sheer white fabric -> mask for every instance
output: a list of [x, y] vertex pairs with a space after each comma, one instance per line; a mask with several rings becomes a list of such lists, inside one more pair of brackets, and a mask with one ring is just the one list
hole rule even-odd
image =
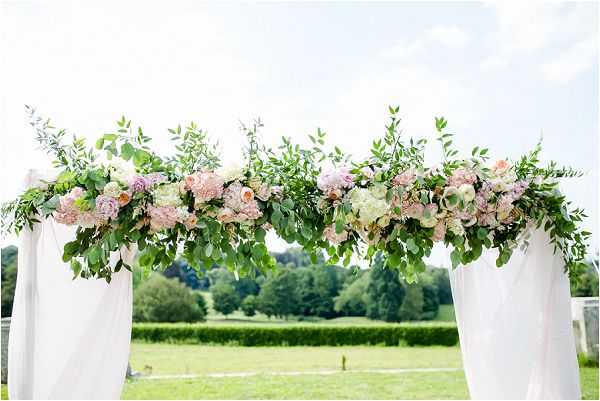
[[[132, 292], [131, 273], [125, 270], [114, 275], [110, 285], [103, 280], [73, 280], [69, 265], [62, 262], [62, 251], [64, 244], [74, 238], [75, 228], [55, 223], [52, 218], [35, 225], [33, 231], [24, 229], [20, 236], [18, 273], [9, 340], [9, 368], [8, 387], [10, 399], [119, 399], [123, 385], [129, 355], [132, 307]], [[41, 176], [39, 172], [31, 171], [28, 178], [29, 186], [35, 184]], [[127, 251], [126, 257], [131, 261], [134, 253]], [[115, 263], [117, 254], [110, 259]]]
[[495, 267], [496, 251], [488, 250], [477, 262], [450, 272], [451, 282], [465, 373], [471, 397], [475, 399], [577, 399], [581, 398], [579, 375], [571, 317], [569, 280], [563, 269], [564, 265], [560, 254], [555, 255], [546, 232], [540, 230], [533, 232], [527, 252], [515, 251], [509, 263], [501, 268]]

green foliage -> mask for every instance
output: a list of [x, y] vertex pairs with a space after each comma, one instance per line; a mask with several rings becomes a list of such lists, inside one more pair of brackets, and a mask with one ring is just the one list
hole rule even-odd
[[16, 246], [7, 246], [1, 250], [1, 284], [2, 288], [1, 297], [1, 317], [11, 317], [17, 276], [17, 256], [18, 252]]
[[214, 326], [187, 324], [135, 324], [132, 331], [132, 340], [137, 340], [149, 342], [163, 342], [201, 344], [235, 344], [243, 346], [330, 346], [353, 345], [376, 345], [397, 346], [402, 343], [410, 346], [427, 345], [437, 345], [452, 346], [458, 343], [458, 334], [456, 326], [444, 324], [434, 325], [407, 325], [333, 326], [310, 325], [278, 326]]
[[198, 306], [201, 311], [203, 316], [207, 316], [208, 312], [208, 307], [205, 299], [201, 291], [193, 291], [193, 294], [196, 300], [196, 302]]
[[241, 300], [234, 287], [228, 283], [222, 281], [210, 288], [213, 300], [213, 309], [218, 312], [226, 316], [230, 314], [239, 308], [241, 304]]
[[286, 318], [296, 313], [298, 309], [299, 297], [297, 283], [297, 276], [291, 269], [283, 268], [269, 277], [262, 287], [258, 297], [258, 310], [268, 316], [274, 316]]
[[400, 310], [405, 294], [405, 290], [400, 282], [397, 270], [384, 267], [382, 255], [378, 255], [375, 259], [375, 263], [370, 272], [366, 295], [367, 299], [367, 307], [366, 316], [372, 319], [383, 320], [389, 322], [397, 322], [401, 320]]
[[598, 297], [599, 293], [599, 282], [597, 266], [598, 268], [598, 257], [596, 256], [595, 260], [589, 261], [587, 267], [579, 276], [571, 278], [571, 297]]
[[399, 316], [401, 321], [412, 321], [421, 320], [425, 303], [423, 295], [423, 289], [421, 285], [417, 283], [414, 283], [406, 286], [406, 292], [401, 306], [399, 309]]
[[258, 304], [257, 298], [253, 295], [249, 295], [245, 298], [244, 298], [241, 304], [241, 309], [245, 316], [250, 317], [255, 315], [257, 310]]
[[206, 308], [200, 308], [197, 298], [186, 286], [175, 279], [168, 279], [159, 274], [153, 274], [148, 280], [139, 285], [134, 294], [133, 305], [133, 320], [139, 322], [195, 322], [204, 320], [206, 313]]
[[369, 273], [365, 273], [360, 275], [361, 276], [355, 280], [344, 283], [344, 287], [340, 293], [335, 299], [335, 311], [347, 316], [365, 316], [367, 309], [367, 300], [366, 298], [367, 288], [369, 284]]

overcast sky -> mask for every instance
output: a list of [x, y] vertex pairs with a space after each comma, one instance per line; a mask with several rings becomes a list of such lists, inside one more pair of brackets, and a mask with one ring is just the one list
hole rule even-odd
[[[143, 126], [161, 151], [166, 149], [167, 128], [193, 120], [221, 142], [224, 161], [238, 160], [244, 142], [237, 123], [260, 116], [266, 124], [261, 137], [271, 145], [283, 134], [301, 142], [319, 126], [329, 134], [330, 144], [337, 144], [357, 157], [365, 156], [371, 141], [383, 133], [388, 104], [400, 106], [406, 135], [434, 138], [433, 116], [445, 115], [460, 150], [466, 151], [477, 145], [489, 147], [493, 157], [515, 158], [532, 148], [543, 132], [544, 144], [543, 157], [581, 169], [587, 176], [562, 185], [572, 202], [587, 209], [591, 218], [585, 223], [594, 233], [592, 248], [597, 250], [598, 186], [598, 9], [597, 3], [515, 3], [500, 4], [436, 2], [402, 3], [208, 3], [180, 1], [145, 2], [0, 0], [1, 34], [0, 114], [2, 201], [16, 196], [27, 167], [46, 167], [50, 160], [37, 149], [24, 114], [24, 104], [34, 105], [41, 114], [52, 118], [56, 125], [92, 139], [111, 130], [121, 113]], [[435, 163], [440, 154], [435, 141], [430, 141], [428, 162]], [[273, 243], [274, 249], [282, 249], [282, 243]]]

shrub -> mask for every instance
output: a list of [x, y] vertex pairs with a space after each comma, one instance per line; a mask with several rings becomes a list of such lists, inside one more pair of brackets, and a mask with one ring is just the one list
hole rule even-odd
[[239, 308], [241, 302], [239, 296], [236, 292], [234, 287], [230, 283], [224, 282], [220, 282], [210, 288], [213, 300], [213, 309], [216, 311], [221, 313], [226, 316], [230, 314]]
[[195, 295], [196, 302], [203, 314], [205, 317], [208, 313], [208, 309], [207, 305], [206, 300], [201, 291], [193, 291], [194, 297]]
[[204, 320], [206, 313], [199, 307], [197, 299], [187, 287], [176, 279], [169, 279], [159, 274], [153, 274], [148, 280], [140, 284], [134, 293], [133, 306], [133, 317], [134, 321], [143, 322], [194, 322]]
[[243, 311], [244, 315], [250, 317], [255, 315], [256, 313], [257, 305], [257, 301], [255, 296], [253, 295], [249, 295], [242, 301], [241, 306], [241, 310]]
[[282, 326], [236, 326], [222, 325], [214, 326], [198, 324], [135, 324], [132, 333], [132, 339], [150, 342], [161, 342], [199, 344], [234, 344], [244, 346], [330, 346], [353, 345], [376, 345], [397, 346], [401, 344], [426, 346], [433, 345], [454, 346], [458, 341], [458, 333], [455, 325], [443, 324], [434, 325], [396, 324], [391, 325], [347, 326], [304, 325]]

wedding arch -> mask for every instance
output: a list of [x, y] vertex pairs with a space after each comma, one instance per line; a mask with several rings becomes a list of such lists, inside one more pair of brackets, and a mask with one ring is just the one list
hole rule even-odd
[[[19, 234], [24, 242], [15, 298], [14, 327], [20, 336], [10, 335], [9, 369], [21, 372], [9, 387], [12, 396], [24, 398], [113, 398], [119, 396], [127, 357], [107, 359], [103, 353], [116, 349], [128, 355], [131, 318], [131, 264], [136, 253], [142, 268], [163, 269], [182, 256], [193, 267], [224, 265], [241, 276], [277, 268], [264, 240], [270, 230], [289, 243], [297, 243], [314, 256], [328, 254], [330, 264], [349, 264], [353, 254], [368, 259], [381, 252], [389, 269], [397, 269], [405, 280], [416, 281], [436, 241], [447, 246], [452, 266], [451, 279], [466, 376], [473, 398], [575, 398], [580, 395], [570, 318], [568, 280], [564, 272], [575, 276], [584, 266], [588, 233], [579, 226], [585, 211], [574, 207], [558, 190], [559, 179], [581, 175], [578, 171], [555, 164], [539, 165], [540, 144], [520, 159], [489, 161], [488, 149], [474, 147], [469, 157], [459, 157], [444, 118], [435, 118], [435, 128], [444, 159], [431, 168], [424, 164], [425, 140], [402, 137], [398, 107], [389, 107], [390, 117], [383, 136], [373, 142], [368, 160], [354, 161], [337, 145], [328, 150], [322, 130], [308, 136], [312, 145], [305, 148], [285, 137], [275, 150], [259, 142], [260, 120], [243, 129], [247, 138], [244, 164], [222, 169], [215, 144], [195, 123], [169, 130], [176, 152], [171, 156], [161, 156], [150, 148], [151, 138], [122, 116], [114, 132], [102, 135], [90, 149], [80, 137], [67, 142], [67, 134], [28, 108], [37, 141], [54, 159], [55, 172], [48, 176], [30, 173], [25, 193], [2, 207], [3, 229]], [[40, 331], [48, 330], [45, 308], [50, 304], [70, 308], [69, 324], [80, 325], [76, 334], [62, 332], [60, 341], [40, 337]], [[51, 380], [45, 375], [35, 383], [25, 375], [37, 370], [37, 359], [54, 360], [70, 334], [73, 340], [62, 368]], [[42, 269], [41, 260], [69, 263], [72, 273]], [[59, 385], [72, 382], [75, 373], [78, 385]], [[525, 350], [533, 354], [525, 364]], [[90, 346], [97, 352], [86, 353]]]

